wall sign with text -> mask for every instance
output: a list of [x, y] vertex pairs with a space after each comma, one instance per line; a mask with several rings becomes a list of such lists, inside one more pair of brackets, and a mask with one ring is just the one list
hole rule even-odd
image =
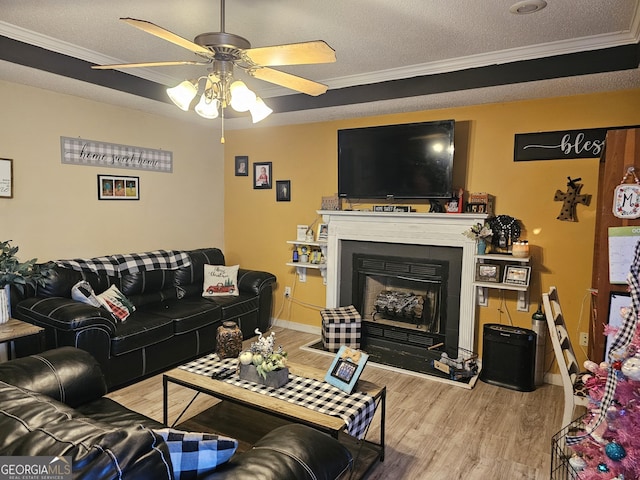
[[95, 141], [78, 138], [60, 137], [61, 145], [61, 163], [106, 167], [123, 168], [172, 173], [172, 152], [168, 151], [132, 146]]
[[557, 159], [599, 158], [604, 149], [607, 127], [597, 129], [587, 129], [519, 134], [515, 134], [514, 149], [514, 161], [546, 160]]

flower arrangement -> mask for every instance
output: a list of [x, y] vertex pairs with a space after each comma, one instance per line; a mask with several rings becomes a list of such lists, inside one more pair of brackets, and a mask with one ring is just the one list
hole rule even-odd
[[15, 285], [23, 294], [25, 285], [34, 287], [38, 285], [43, 285], [45, 280], [49, 275], [54, 263], [50, 262], [40, 265], [36, 264], [37, 260], [36, 258], [24, 262], [20, 262], [16, 255], [20, 247], [14, 247], [10, 245], [11, 240], [0, 242], [0, 287], [4, 287], [8, 285]]
[[264, 337], [258, 328], [254, 332], [259, 335], [257, 341], [252, 343], [249, 350], [241, 353], [239, 358], [241, 363], [245, 365], [253, 364], [260, 376], [266, 379], [267, 373], [285, 368], [287, 359], [287, 353], [281, 345], [276, 348], [274, 347], [275, 341], [275, 333], [271, 332], [270, 336]]
[[486, 239], [493, 237], [493, 232], [488, 223], [477, 223], [464, 232], [463, 231], [463, 235], [473, 240]]

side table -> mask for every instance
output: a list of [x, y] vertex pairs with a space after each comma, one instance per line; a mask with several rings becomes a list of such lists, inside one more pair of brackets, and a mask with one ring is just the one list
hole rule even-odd
[[0, 325], [0, 343], [8, 344], [7, 356], [10, 361], [12, 357], [12, 343], [17, 339], [29, 336], [36, 335], [39, 337], [39, 350], [42, 351], [44, 347], [44, 328], [12, 318], [11, 318], [5, 323]]

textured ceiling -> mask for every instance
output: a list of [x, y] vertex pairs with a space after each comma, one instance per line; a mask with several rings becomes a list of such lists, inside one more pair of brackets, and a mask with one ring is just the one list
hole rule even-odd
[[[640, 87], [639, 57], [640, 11], [637, 0], [548, 0], [548, 7], [534, 14], [514, 15], [508, 9], [515, 1], [493, 0], [351, 0], [227, 0], [225, 31], [246, 37], [254, 47], [323, 39], [336, 50], [338, 61], [333, 64], [281, 67], [284, 71], [328, 84], [330, 92], [315, 99], [253, 79], [246, 82], [277, 111], [265, 122], [272, 124], [321, 120], [429, 108]], [[218, 0], [120, 0], [81, 2], [74, 0], [0, 0], [0, 36], [13, 42], [0, 45], [0, 78], [192, 121], [199, 121], [196, 114], [178, 111], [156, 92], [203, 73], [203, 67], [179, 67], [127, 70], [145, 80], [136, 80], [143, 92], [119, 87], [107, 88], [114, 72], [84, 72], [88, 65], [68, 62], [75, 59], [97, 64], [196, 59], [188, 51], [118, 21], [119, 16], [148, 20], [190, 40], [202, 32], [220, 31], [220, 9]], [[251, 125], [245, 117], [230, 121], [230, 127]], [[32, 45], [63, 54], [57, 57], [27, 47]], [[132, 75], [118, 74], [113, 79], [128, 84]]]

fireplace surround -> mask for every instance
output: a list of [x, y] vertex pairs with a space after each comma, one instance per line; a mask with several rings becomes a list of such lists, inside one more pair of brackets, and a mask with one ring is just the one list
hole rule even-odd
[[[451, 331], [439, 332], [435, 338], [446, 339], [447, 350], [454, 350], [458, 347], [470, 351], [476, 351], [475, 340], [476, 325], [474, 280], [475, 268], [474, 256], [476, 247], [475, 242], [463, 235], [464, 231], [487, 218], [485, 214], [465, 213], [459, 214], [340, 211], [318, 211], [328, 225], [327, 262], [327, 284], [326, 303], [328, 308], [354, 304], [353, 262], [363, 255], [389, 257], [396, 260], [409, 258], [424, 263], [448, 264], [446, 281], [447, 289], [442, 296], [446, 310], [447, 329], [455, 324], [457, 338], [453, 340]], [[421, 330], [414, 325], [408, 324], [400, 327], [400, 331], [413, 335]], [[426, 341], [432, 344], [436, 339]], [[377, 327], [375, 320], [371, 325]], [[429, 348], [425, 345], [417, 348]], [[401, 272], [398, 277], [404, 276]]]

